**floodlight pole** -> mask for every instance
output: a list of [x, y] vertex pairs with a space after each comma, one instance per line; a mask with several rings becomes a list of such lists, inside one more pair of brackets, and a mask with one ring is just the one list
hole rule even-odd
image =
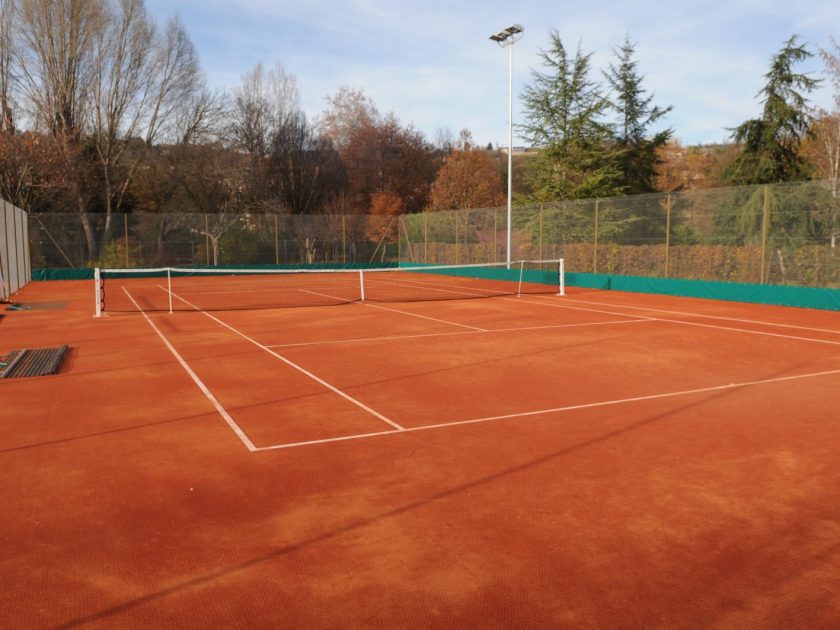
[[510, 268], [512, 255], [512, 185], [513, 181], [512, 174], [512, 135], [513, 99], [512, 84], [513, 44], [521, 38], [524, 29], [520, 24], [515, 24], [489, 38], [498, 43], [501, 47], [509, 47], [509, 69], [508, 128], [508, 159], [507, 212], [507, 251], [506, 256], [507, 268]]

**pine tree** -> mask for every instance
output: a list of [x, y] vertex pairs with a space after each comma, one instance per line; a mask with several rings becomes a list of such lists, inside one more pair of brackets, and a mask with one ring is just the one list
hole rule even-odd
[[556, 30], [551, 34], [551, 46], [539, 54], [546, 73], [532, 72], [533, 83], [525, 88], [523, 95], [526, 123], [519, 126], [519, 131], [532, 145], [543, 149], [533, 165], [532, 180], [534, 201], [548, 201], [609, 196], [621, 193], [618, 167], [609, 145], [611, 130], [603, 118], [610, 104], [602, 94], [600, 86], [589, 77], [591, 53], [585, 54], [579, 46], [573, 59], [568, 55]]
[[808, 168], [800, 153], [801, 142], [808, 133], [810, 124], [807, 96], [820, 82], [804, 74], [794, 72], [793, 65], [803, 62], [814, 55], [802, 44], [797, 44], [798, 37], [794, 34], [773, 58], [769, 72], [765, 75], [766, 84], [759, 93], [763, 100], [763, 110], [760, 118], [748, 120], [733, 130], [732, 136], [735, 142], [743, 145], [743, 150], [726, 171], [725, 176], [728, 182], [734, 184], [755, 184], [778, 183], [808, 178]]
[[634, 60], [635, 46], [628, 37], [616, 52], [616, 61], [604, 75], [613, 92], [611, 105], [617, 116], [615, 128], [615, 140], [625, 194], [642, 194], [656, 191], [656, 169], [658, 162], [658, 150], [666, 145], [673, 132], [669, 129], [649, 135], [651, 127], [672, 110], [672, 105], [662, 109], [652, 104], [654, 95], [646, 95], [646, 91], [642, 86], [643, 77], [638, 72], [638, 61]]

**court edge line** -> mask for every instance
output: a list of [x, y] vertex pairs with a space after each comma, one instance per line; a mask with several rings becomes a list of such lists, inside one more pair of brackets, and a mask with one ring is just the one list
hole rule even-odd
[[[699, 322], [695, 322], [665, 318], [654, 318], [657, 321], [722, 330], [739, 332], [772, 337], [832, 345], [840, 345], [840, 341], [834, 341], [791, 335], [741, 328], [711, 324], [704, 324]], [[526, 300], [527, 303], [538, 304], [551, 307], [588, 311], [589, 309], [582, 307], [575, 307], [558, 304], [548, 304], [541, 302], [533, 302]], [[592, 309], [593, 312], [603, 313], [604, 312], [596, 309]], [[625, 316], [634, 317], [642, 317], [629, 314], [624, 314]], [[755, 322], [757, 325], [761, 322]]]
[[[771, 326], [828, 333], [840, 335], [840, 330], [827, 329], [763, 321], [702, 314], [654, 308], [615, 304], [606, 304], [598, 302], [586, 300], [582, 300], [566, 297], [565, 301], [603, 306], [610, 306], [663, 313], [674, 315], [680, 315], [703, 318]], [[535, 297], [545, 298], [549, 296], [537, 296]]]
[[358, 338], [318, 341], [268, 345], [269, 348], [280, 348], [353, 343], [372, 341], [384, 341], [434, 337], [451, 336], [472, 335], [505, 332], [512, 332], [570, 328], [594, 326], [628, 324], [660, 321], [656, 318], [645, 318], [643, 319], [636, 319], [613, 321], [591, 322], [572, 324], [546, 325], [540, 326], [489, 329], [477, 331], [463, 331], [432, 333], [426, 333], [410, 335], [399, 335], [380, 337]]
[[266, 451], [352, 440], [392, 434], [413, 432], [505, 420], [593, 408], [610, 406], [658, 399], [683, 396], [732, 389], [827, 376], [840, 375], [840, 369], [736, 383], [672, 392], [590, 403], [586, 403], [554, 408], [464, 420], [407, 428], [402, 431], [385, 431], [373, 433], [359, 434], [299, 442], [258, 447], [256, 451]]
[[[378, 305], [370, 304], [366, 301], [361, 302], [350, 302], [353, 304], [360, 304], [360, 305], [398, 313], [401, 314], [429, 320], [444, 324], [457, 326], [470, 329], [477, 332], [485, 332], [486, 329], [444, 320], [418, 314], [405, 312], [395, 309], [384, 307]], [[300, 291], [316, 295], [333, 299], [341, 299], [334, 296], [305, 289], [298, 289]]]
[[[400, 431], [406, 430], [402, 426], [336, 387], [276, 352], [209, 313], [202, 310], [173, 292], [172, 296], [187, 304], [200, 313], [213, 320], [254, 345], [282, 361], [291, 367], [300, 372], [369, 414]], [[163, 291], [168, 291], [164, 288], [160, 287]]]
[[231, 429], [243, 443], [249, 451], [253, 452], [259, 450], [250, 439], [244, 431], [236, 422], [192, 369], [141, 307], [137, 303], [127, 289], [123, 286], [123, 290], [148, 323], [164, 343], [168, 349], [178, 361], [183, 368], [225, 421]]

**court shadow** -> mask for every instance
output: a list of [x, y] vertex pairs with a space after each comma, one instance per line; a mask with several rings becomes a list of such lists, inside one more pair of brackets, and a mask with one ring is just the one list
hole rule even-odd
[[[217, 580], [223, 579], [316, 545], [323, 543], [375, 524], [382, 520], [397, 517], [428, 505], [503, 479], [509, 476], [531, 470], [563, 457], [597, 446], [660, 422], [680, 413], [729, 396], [750, 386], [746, 385], [727, 390], [717, 391], [639, 421], [608, 431], [566, 447], [459, 485], [434, 493], [429, 496], [334, 529], [273, 550], [236, 564], [178, 583], [166, 588], [134, 598], [91, 614], [73, 619], [61, 624], [56, 628], [67, 629], [102, 621], [133, 609], [194, 588], [206, 586]], [[788, 370], [779, 371], [764, 378], [778, 378], [804, 366], [800, 364]]]

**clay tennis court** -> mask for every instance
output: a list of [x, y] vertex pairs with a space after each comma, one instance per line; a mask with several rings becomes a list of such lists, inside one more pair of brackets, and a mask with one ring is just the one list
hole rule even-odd
[[17, 347], [71, 346], [59, 375], [0, 381], [3, 409], [0, 534], [2, 541], [0, 617], [9, 628], [141, 627], [440, 628], [491, 627], [836, 627], [840, 614], [840, 318], [833, 312], [569, 288], [566, 294], [248, 310], [115, 313], [94, 319], [92, 282], [32, 282], [15, 299], [29, 304], [67, 302], [65, 308], [3, 312], [0, 354]]

